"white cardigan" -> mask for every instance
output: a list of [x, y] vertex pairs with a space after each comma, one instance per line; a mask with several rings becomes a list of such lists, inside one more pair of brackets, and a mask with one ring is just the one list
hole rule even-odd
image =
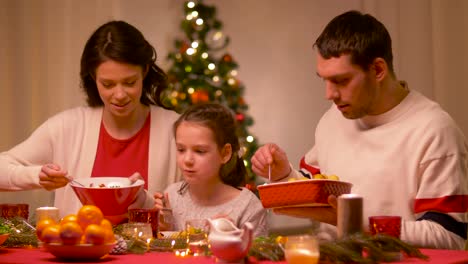
[[[42, 166], [47, 163], [56, 163], [63, 169], [68, 171], [69, 175], [75, 178], [87, 178], [91, 176], [98, 143], [99, 133], [102, 116], [102, 107], [95, 108], [85, 107], [77, 107], [60, 113], [50, 118], [34, 131], [30, 137], [8, 151], [0, 153], [0, 191], [11, 191], [28, 190], [41, 188], [38, 176]], [[162, 191], [170, 184], [182, 179], [181, 172], [177, 169], [176, 158], [176, 151], [172, 129], [172, 125], [178, 117], [177, 113], [159, 107], [151, 106], [151, 118], [149, 148], [148, 181], [148, 193], [144, 207], [152, 207], [152, 194], [157, 191]], [[61, 216], [77, 212], [81, 204], [71, 187], [68, 185], [55, 191], [54, 205], [60, 209]]]

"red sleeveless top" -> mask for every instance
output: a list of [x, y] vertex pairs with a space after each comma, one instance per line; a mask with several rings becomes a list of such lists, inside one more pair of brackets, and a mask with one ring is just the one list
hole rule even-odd
[[135, 135], [130, 138], [121, 140], [113, 138], [107, 131], [104, 126], [102, 120], [101, 123], [98, 144], [96, 156], [91, 177], [130, 177], [134, 172], [139, 172], [145, 181], [144, 189], [148, 190], [148, 164], [150, 128], [150, 115], [149, 113], [142, 128]]

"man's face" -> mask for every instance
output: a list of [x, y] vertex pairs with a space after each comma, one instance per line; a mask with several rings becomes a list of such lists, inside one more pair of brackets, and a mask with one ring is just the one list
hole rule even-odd
[[378, 84], [372, 70], [365, 71], [357, 65], [351, 63], [351, 55], [342, 55], [339, 57], [333, 57], [329, 59], [325, 59], [317, 52], [317, 75], [324, 80], [326, 88], [326, 99], [334, 102], [338, 109], [342, 113], [345, 118], [352, 119], [362, 118], [367, 115], [372, 115], [375, 108]]

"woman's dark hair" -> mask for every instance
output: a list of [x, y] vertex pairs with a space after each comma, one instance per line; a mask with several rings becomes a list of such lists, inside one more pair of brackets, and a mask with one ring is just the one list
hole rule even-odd
[[[189, 107], [178, 119], [173, 126], [173, 132], [175, 137], [177, 129], [182, 122], [193, 122], [199, 124], [208, 128], [212, 131], [219, 149], [223, 148], [226, 144], [230, 144], [232, 148], [232, 154], [229, 161], [220, 167], [220, 176], [223, 183], [237, 188], [244, 185], [247, 173], [243, 159], [238, 154], [240, 149], [240, 145], [236, 130], [237, 125], [233, 113], [227, 108], [220, 104], [214, 103], [208, 103], [204, 104], [199, 104]], [[187, 184], [183, 183], [179, 191], [181, 194], [186, 187]]]
[[338, 16], [331, 20], [317, 39], [314, 45], [318, 50], [321, 56], [326, 59], [333, 57], [338, 57], [345, 54], [350, 54], [352, 63], [357, 65], [367, 71], [374, 59], [379, 57], [384, 59], [388, 66], [390, 73], [394, 75], [391, 38], [385, 26], [375, 18], [368, 14], [363, 14], [357, 11], [349, 11]]
[[143, 91], [140, 100], [142, 104], [147, 105], [154, 104], [166, 108], [161, 101], [161, 94], [167, 87], [167, 77], [163, 70], [156, 65], [157, 54], [155, 50], [144, 37], [138, 29], [131, 25], [123, 21], [110, 21], [97, 29], [88, 40], [82, 53], [80, 74], [81, 80], [81, 85], [87, 96], [87, 102], [89, 106], [94, 107], [104, 105], [99, 95], [95, 79], [98, 66], [105, 61], [110, 60], [140, 66], [144, 72], [148, 67], [148, 71], [143, 81]]

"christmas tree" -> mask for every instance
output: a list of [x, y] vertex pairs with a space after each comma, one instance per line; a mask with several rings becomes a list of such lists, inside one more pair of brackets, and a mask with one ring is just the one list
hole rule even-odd
[[248, 127], [253, 125], [253, 118], [247, 114], [248, 106], [243, 97], [244, 87], [237, 77], [238, 73], [238, 65], [230, 53], [226, 52], [226, 48], [229, 43], [229, 39], [222, 30], [224, 25], [216, 17], [216, 7], [205, 4], [201, 1], [187, 1], [184, 5], [185, 16], [180, 26], [185, 34], [184, 38], [175, 40], [175, 51], [168, 54], [168, 58], [172, 64], [168, 71], [169, 87], [163, 103], [173, 107], [179, 114], [192, 104], [208, 102], [217, 102], [226, 106], [233, 110], [239, 127], [237, 132], [241, 145], [242, 156], [247, 167], [248, 175], [246, 182], [252, 184], [255, 180], [255, 176], [251, 169], [250, 159], [258, 147], [256, 138], [248, 131]]

